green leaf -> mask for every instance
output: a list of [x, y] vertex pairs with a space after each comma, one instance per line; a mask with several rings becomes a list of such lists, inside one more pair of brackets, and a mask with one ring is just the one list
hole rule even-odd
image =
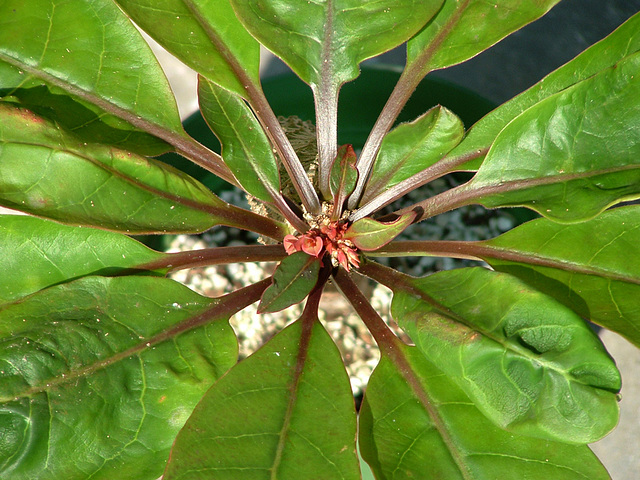
[[455, 480], [511, 478], [557, 480], [609, 480], [609, 475], [588, 447], [542, 440], [510, 433], [498, 428], [479, 412], [468, 398], [450, 379], [431, 364], [415, 348], [405, 347], [399, 353], [403, 358], [402, 365], [395, 364], [384, 355], [370, 379], [360, 413], [359, 434], [360, 451], [373, 470], [378, 480], [442, 479]]
[[460, 118], [444, 107], [438, 106], [433, 108], [410, 123], [401, 124], [384, 137], [383, 141], [366, 188], [363, 203], [403, 181], [419, 173], [439, 160], [462, 140], [464, 133], [464, 126]]
[[355, 165], [357, 158], [351, 144], [339, 147], [337, 154], [330, 171], [330, 189], [334, 199], [333, 205], [342, 206], [344, 202], [354, 190], [358, 177], [358, 173]]
[[231, 218], [236, 209], [229, 207], [196, 180], [161, 162], [116, 149], [96, 144], [85, 144], [53, 122], [41, 118], [26, 110], [0, 103], [0, 203], [5, 206], [71, 224], [85, 224], [129, 233], [190, 232], [202, 231], [220, 223], [242, 227], [241, 220]]
[[569, 443], [590, 443], [602, 438], [617, 425], [619, 410], [616, 395], [621, 386], [619, 373], [597, 336], [581, 318], [568, 308], [513, 277], [481, 268], [473, 268], [442, 272], [419, 279], [410, 279], [395, 284], [392, 314], [423, 354], [436, 365], [472, 399], [479, 410], [501, 427], [517, 433]]
[[247, 32], [238, 20], [228, 0], [209, 0], [205, 2], [196, 0], [115, 0], [136, 23], [164, 47], [187, 65], [217, 84], [241, 96], [246, 95], [245, 82], [250, 81], [255, 85], [259, 85], [259, 44]]
[[32, 217], [19, 215], [1, 215], [0, 221], [0, 304], [21, 298], [52, 285], [87, 275], [114, 275], [148, 262], [159, 260], [165, 256], [124, 235], [97, 229], [72, 227]]
[[622, 201], [640, 197], [640, 130], [633, 127], [640, 122], [640, 53], [626, 58], [617, 65], [540, 102], [516, 118], [500, 133], [475, 177], [462, 190], [463, 198], [476, 197], [474, 201], [491, 208], [501, 206], [526, 206], [553, 220], [563, 222], [583, 221], [593, 217], [611, 205]]
[[480, 120], [470, 129], [465, 138], [450, 154], [451, 157], [477, 157], [472, 161], [464, 164], [461, 169], [477, 170], [498, 133], [512, 120], [527, 109], [549, 96], [565, 89], [600, 72], [605, 69], [613, 66], [625, 57], [640, 50], [640, 14], [636, 14], [606, 38], [594, 45], [566, 64], [547, 76], [535, 85], [516, 97], [497, 108]]
[[[386, 51], [402, 43], [412, 36], [435, 14], [443, 0], [388, 0], [384, 2], [377, 0], [230, 0], [239, 18], [250, 32], [265, 46], [285, 61], [300, 78], [312, 87], [317, 112], [316, 119], [316, 133], [318, 141], [318, 187], [321, 194], [327, 200], [331, 199], [329, 182], [331, 165], [337, 154], [337, 119], [339, 90], [345, 82], [355, 79], [359, 74], [359, 64], [364, 60]], [[319, 210], [318, 206], [311, 208], [307, 205], [308, 210]]]
[[383, 2], [376, 0], [357, 1], [349, 0], [230, 0], [239, 18], [253, 35], [264, 45], [280, 57], [306, 82], [313, 86], [328, 84], [337, 87], [359, 75], [358, 64], [364, 60], [389, 50], [407, 40], [428, 22], [442, 5], [442, 0], [391, 0]]
[[267, 202], [273, 202], [273, 195], [278, 193], [280, 189], [280, 182], [277, 161], [268, 138], [251, 110], [240, 97], [200, 77], [198, 90], [200, 107], [203, 116], [220, 141], [222, 148], [222, 156], [224, 161], [244, 189], [253, 196]]
[[635, 205], [612, 209], [587, 222], [569, 225], [561, 225], [542, 218], [520, 226], [494, 239], [480, 243], [481, 247], [473, 254], [482, 258], [498, 270], [507, 272], [524, 280], [537, 289], [550, 295], [571, 308], [583, 317], [621, 334], [640, 347], [640, 311], [637, 306], [640, 295], [640, 206]]
[[415, 212], [410, 212], [402, 215], [390, 222], [382, 222], [366, 217], [355, 222], [349, 227], [343, 236], [344, 239], [349, 240], [359, 249], [365, 251], [371, 251], [376, 250], [390, 242], [412, 223], [415, 217]]
[[340, 354], [330, 337], [317, 320], [317, 314], [306, 309], [302, 319], [285, 328], [255, 353], [235, 366], [208, 391], [177, 438], [164, 480], [214, 478], [221, 480], [259, 480], [263, 479], [302, 480], [317, 478], [355, 480], [360, 478], [355, 442], [356, 432], [356, 419], [352, 394]]
[[54, 121], [65, 129], [74, 133], [82, 142], [91, 143], [99, 143], [113, 146], [146, 156], [153, 156], [162, 154], [173, 149], [166, 142], [154, 136], [143, 132], [117, 117], [107, 114], [99, 107], [70, 96], [62, 89], [41, 84], [39, 80], [35, 79], [21, 83], [19, 88], [3, 89], [3, 79], [12, 79], [14, 67], [0, 62], [0, 97], [4, 101], [20, 106], [29, 110], [44, 118]]
[[520, 28], [542, 16], [561, 0], [540, 0], [533, 2], [529, 0], [496, 0], [489, 2], [482, 0], [445, 0], [443, 6], [431, 22], [417, 35], [408, 42], [407, 55], [407, 68], [417, 67], [425, 74], [429, 71], [447, 67], [468, 60]]
[[12, 304], [5, 304], [0, 310], [0, 422], [4, 433], [0, 438], [0, 476], [14, 480], [72, 480], [129, 478], [154, 480], [160, 475], [174, 438], [205, 391], [236, 362], [237, 342], [227, 319], [239, 309], [254, 301], [262, 290], [231, 294], [226, 300], [201, 297], [178, 283], [158, 277], [86, 277], [73, 282], [49, 288]]
[[67, 128], [79, 131], [81, 137], [115, 144], [127, 148], [141, 141], [148, 143], [139, 153], [156, 154], [168, 148], [142, 132], [143, 130], [164, 138], [168, 136], [187, 138], [182, 128], [176, 104], [167, 81], [154, 55], [135, 27], [111, 1], [79, 0], [71, 2], [53, 2], [49, 0], [5, 0], [0, 6], [0, 96], [11, 95], [30, 108], [35, 102], [39, 113], [59, 121]]
[[279, 311], [302, 301], [311, 291], [317, 282], [320, 269], [320, 259], [302, 252], [297, 252], [283, 259], [278, 266], [273, 276], [273, 283], [264, 293], [258, 308], [258, 313], [267, 313]]

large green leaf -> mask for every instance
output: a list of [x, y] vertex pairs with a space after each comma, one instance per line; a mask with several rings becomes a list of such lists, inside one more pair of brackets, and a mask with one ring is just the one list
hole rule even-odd
[[47, 0], [5, 0], [0, 5], [0, 95], [17, 99], [28, 107], [36, 106], [39, 114], [47, 114], [69, 129], [77, 130], [81, 136], [118, 145], [126, 148], [133, 147], [142, 153], [155, 154], [167, 149], [165, 145], [141, 133], [141, 129], [166, 139], [170, 136], [186, 139], [168, 82], [150, 49], [133, 25], [112, 2], [100, 0], [55, 1]]
[[302, 318], [279, 333], [255, 353], [235, 366], [209, 390], [177, 437], [165, 475], [164, 480], [214, 478], [218, 480], [253, 480], [360, 479], [355, 441], [356, 433], [356, 418], [352, 393], [339, 352], [328, 334], [317, 320], [317, 311], [306, 308]]
[[245, 82], [249, 81], [259, 86], [259, 44], [247, 32], [237, 19], [229, 1], [225, 0], [115, 0], [135, 22], [168, 50], [189, 66], [212, 81], [242, 96], [246, 95]]
[[328, 201], [331, 197], [329, 182], [331, 165], [337, 155], [337, 115], [339, 90], [345, 82], [355, 79], [359, 74], [359, 64], [364, 60], [388, 50], [406, 41], [431, 19], [441, 5], [443, 0], [322, 0], [230, 0], [238, 16], [252, 34], [264, 45], [285, 61], [299, 77], [312, 87], [316, 108], [316, 131], [318, 142], [318, 185], [320, 192]]
[[129, 233], [162, 232], [186, 232], [203, 231], [218, 223], [243, 227], [241, 220], [232, 217], [238, 209], [227, 205], [194, 179], [161, 162], [102, 145], [84, 143], [58, 125], [35, 115], [29, 111], [6, 104], [0, 104], [0, 199], [1, 205], [72, 224], [86, 224]]
[[3, 100], [23, 107], [32, 111], [42, 117], [53, 120], [67, 130], [73, 132], [81, 141], [89, 143], [100, 143], [115, 146], [138, 154], [155, 156], [171, 150], [170, 146], [165, 142], [154, 136], [146, 133], [117, 117], [106, 113], [99, 107], [70, 96], [63, 90], [57, 87], [44, 85], [36, 78], [21, 83], [19, 88], [3, 88], [2, 79], [8, 79], [10, 84], [13, 76], [13, 67], [8, 64], [0, 62], [0, 96]]
[[443, 0], [390, 0], [383, 2], [376, 0], [230, 0], [240, 19], [251, 33], [264, 45], [280, 57], [306, 82], [313, 86], [324, 84], [338, 86], [357, 77], [359, 73], [358, 64], [364, 60], [389, 50], [405, 41], [422, 28], [441, 6]]
[[606, 38], [594, 45], [566, 64], [550, 74], [533, 86], [521, 94], [497, 108], [480, 120], [471, 128], [463, 141], [450, 153], [450, 157], [467, 158], [475, 157], [474, 162], [466, 163], [459, 168], [477, 170], [492, 143], [498, 134], [510, 121], [530, 107], [545, 98], [594, 75], [605, 69], [614, 65], [624, 58], [640, 49], [640, 14], [636, 14]]
[[360, 450], [364, 458], [371, 466], [378, 480], [443, 479], [449, 480], [524, 479], [569, 480], [605, 480], [610, 478], [606, 471], [587, 446], [579, 446], [527, 437], [501, 430], [486, 419], [460, 389], [449, 378], [427, 361], [415, 348], [403, 347], [396, 356], [402, 359], [401, 366], [384, 355], [370, 379], [360, 413], [359, 436]]
[[230, 295], [225, 301], [208, 299], [171, 280], [154, 277], [86, 277], [76, 281], [52, 287], [0, 308], [0, 377], [0, 476], [14, 480], [72, 480], [129, 478], [154, 480], [160, 475], [175, 436], [203, 394], [236, 361], [237, 345], [233, 331], [226, 320], [239, 309], [254, 301], [266, 284]]
[[520, 226], [496, 238], [479, 244], [469, 252], [491, 264], [495, 269], [511, 273], [570, 307], [583, 317], [623, 335], [636, 345], [640, 347], [640, 310], [637, 305], [640, 294], [640, 206], [635, 205], [612, 209], [587, 222], [569, 225], [561, 225], [542, 218]]
[[445, 0], [442, 8], [430, 23], [417, 35], [408, 42], [407, 57], [407, 66], [411, 68], [416, 67], [425, 74], [429, 71], [460, 63], [471, 58], [520, 28], [542, 16], [561, 0], [496, 0], [489, 2], [482, 0]]
[[0, 304], [21, 298], [52, 285], [87, 275], [114, 275], [142, 264], [163, 258], [165, 255], [154, 251], [125, 235], [96, 229], [65, 226], [50, 221], [22, 215], [1, 215], [0, 220], [0, 298]]
[[460, 199], [469, 198], [488, 207], [523, 205], [530, 208], [549, 218], [563, 222], [582, 221], [593, 217], [612, 204], [640, 196], [640, 129], [636, 128], [640, 121], [640, 52], [622, 60], [619, 64], [540, 102], [526, 111], [514, 120], [500, 133], [475, 177], [458, 192]]
[[241, 97], [210, 82], [200, 76], [198, 90], [201, 113], [210, 127], [219, 139], [222, 146], [222, 156], [225, 163], [230, 169], [242, 187], [251, 195], [266, 202], [272, 202], [274, 196], [280, 193], [280, 182], [277, 161], [268, 138], [254, 114]]
[[389, 189], [434, 164], [459, 143], [464, 134], [464, 126], [461, 120], [453, 113], [444, 107], [438, 106], [433, 108], [412, 122], [400, 125], [385, 136], [375, 163], [365, 191], [364, 202]]
[[493, 272], [483, 268], [474, 268], [442, 272], [419, 279], [405, 278], [405, 282], [394, 283], [393, 316], [412, 339], [420, 351], [467, 394], [481, 411], [501, 427], [517, 433], [570, 443], [589, 443], [600, 439], [616, 426], [619, 410], [616, 395], [620, 388], [620, 375], [597, 336], [579, 316], [555, 300], [530, 288], [523, 282], [509, 275]]

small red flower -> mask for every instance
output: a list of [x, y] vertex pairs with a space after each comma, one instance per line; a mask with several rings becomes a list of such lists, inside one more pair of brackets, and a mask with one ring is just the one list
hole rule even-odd
[[319, 236], [315, 236], [308, 233], [301, 236], [299, 240], [301, 250], [311, 256], [320, 257], [324, 246], [323, 240]]
[[298, 237], [289, 234], [284, 237], [283, 241], [283, 245], [287, 254], [290, 255], [298, 251], [300, 251], [298, 247]]
[[359, 258], [356, 247], [348, 240], [342, 239], [342, 236], [347, 229], [347, 225], [342, 222], [331, 222], [326, 224], [322, 224], [319, 228], [313, 228], [301, 236], [286, 235], [283, 241], [283, 245], [287, 254], [292, 254], [301, 251], [318, 258], [322, 257], [326, 253], [329, 255], [334, 266], [342, 266], [345, 270], [350, 271], [351, 267], [359, 268]]

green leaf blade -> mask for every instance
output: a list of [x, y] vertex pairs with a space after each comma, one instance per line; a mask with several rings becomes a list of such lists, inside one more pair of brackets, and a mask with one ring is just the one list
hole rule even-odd
[[270, 142], [260, 124], [242, 98], [200, 77], [198, 93], [200, 106], [203, 116], [212, 130], [220, 140], [222, 147], [222, 156], [225, 163], [245, 190], [253, 196], [267, 202], [272, 202], [274, 197], [280, 190], [280, 183], [277, 160], [272, 150]]
[[307, 254], [303, 252], [296, 252], [282, 260], [278, 266], [273, 276], [273, 284], [265, 291], [258, 308], [258, 313], [266, 313], [279, 311], [300, 302], [305, 299], [317, 283], [320, 270], [320, 259]]
[[506, 272], [522, 279], [539, 290], [553, 297], [574, 310], [583, 317], [623, 335], [636, 345], [640, 347], [640, 313], [637, 307], [637, 300], [640, 294], [640, 234], [637, 224], [640, 213], [640, 206], [627, 206], [609, 210], [589, 221], [577, 224], [564, 225], [541, 219], [527, 223], [494, 239], [482, 243], [484, 249], [478, 254], [497, 270]]
[[499, 426], [513, 432], [569, 443], [591, 443], [603, 437], [617, 425], [619, 411], [616, 394], [620, 388], [620, 374], [598, 338], [580, 317], [553, 299], [531, 289], [513, 277], [476, 268], [444, 272], [421, 279], [411, 280], [412, 290], [396, 289], [392, 306], [393, 315], [412, 338], [421, 352], [441, 369], [469, 395], [479, 409]]
[[2, 436], [1, 476], [18, 480], [67, 478], [71, 480], [126, 478], [155, 479], [160, 475], [174, 438], [207, 388], [236, 362], [237, 342], [227, 320], [237, 307], [203, 297], [170, 280], [152, 277], [87, 277], [77, 281], [49, 288], [20, 301], [4, 305], [0, 312], [0, 359], [1, 367], [0, 398], [4, 421], [25, 425], [19, 436]]
[[218, 223], [232, 224], [230, 208], [196, 180], [159, 161], [144, 158], [125, 151], [94, 144], [85, 144], [52, 122], [41, 118], [28, 111], [5, 104], [0, 106], [0, 202], [5, 206], [70, 224], [84, 224], [128, 233], [185, 232], [203, 231]]
[[246, 95], [245, 82], [249, 81], [259, 86], [259, 44], [247, 32], [237, 19], [228, 0], [216, 0], [205, 2], [190, 0], [115, 0], [132, 19], [169, 51], [186, 64], [208, 79], [240, 96]]
[[501, 206], [526, 206], [551, 219], [561, 222], [574, 222], [588, 220], [615, 203], [640, 197], [640, 134], [634, 127], [640, 120], [640, 52], [626, 58], [617, 65], [540, 102], [512, 121], [499, 135], [478, 172], [468, 185], [468, 194], [479, 197], [478, 202], [490, 208]]
[[498, 0], [491, 2], [476, 0], [445, 0], [443, 6], [431, 22], [417, 35], [408, 42], [407, 57], [407, 67], [422, 64], [429, 70], [443, 68], [462, 62], [471, 58], [520, 28], [542, 16], [561, 0], [544, 0], [533, 2], [522, 0]]
[[407, 227], [411, 224], [415, 217], [415, 212], [410, 212], [400, 216], [391, 222], [381, 222], [368, 217], [358, 220], [349, 227], [343, 236], [343, 238], [352, 242], [359, 249], [365, 251], [373, 251], [385, 245], [390, 242], [396, 237]]
[[361, 410], [359, 437], [361, 453], [379, 480], [397, 480], [421, 478], [443, 478], [449, 480], [466, 480], [472, 478], [511, 478], [516, 471], [518, 478], [543, 478], [553, 480], [582, 480], [587, 479], [610, 480], [608, 473], [588, 447], [536, 439], [504, 431], [492, 424], [473, 404], [461, 390], [414, 348], [405, 347], [401, 353], [405, 360], [402, 367], [386, 356], [382, 358], [370, 379]]
[[345, 200], [350, 196], [354, 189], [358, 178], [358, 172], [356, 168], [356, 162], [357, 158], [352, 145], [342, 145], [339, 149], [330, 171], [330, 191], [334, 200], [334, 205], [342, 206]]
[[460, 118], [444, 107], [438, 106], [433, 108], [412, 122], [400, 125], [385, 136], [365, 191], [364, 202], [429, 167], [439, 160], [462, 140], [464, 133], [464, 126]]
[[[479, 157], [472, 161], [460, 166], [461, 169], [474, 170], [478, 169], [487, 151], [501, 130], [512, 120], [526, 110], [545, 98], [561, 91], [600, 72], [605, 69], [613, 66], [624, 58], [640, 49], [640, 14], [636, 14], [607, 37], [583, 52], [575, 58], [548, 75], [535, 85], [519, 95], [495, 109], [479, 121], [471, 128], [462, 142], [451, 152], [450, 157]], [[479, 156], [477, 152], [485, 152]]]
[[354, 2], [347, 0], [324, 0], [309, 2], [305, 0], [279, 1], [232, 0], [232, 4], [247, 29], [264, 45], [285, 61], [303, 80], [311, 85], [329, 84], [338, 86], [357, 77], [359, 73], [358, 64], [364, 60], [384, 52], [404, 42], [419, 30], [436, 13], [443, 0], [418, 1], [414, 0], [393, 0], [383, 4], [376, 1]]
[[[132, 24], [112, 2], [98, 2], [87, 0], [65, 3], [53, 3], [48, 0], [35, 0], [26, 4], [18, 0], [10, 0], [0, 5], [0, 59], [2, 71], [0, 86], [5, 95], [12, 95], [16, 88], [36, 89], [46, 85], [51, 91], [42, 102], [46, 104], [55, 101], [51, 96], [61, 94], [73, 97], [92, 112], [89, 117], [95, 119], [104, 116], [107, 110], [110, 115], [100, 119], [104, 126], [99, 129], [107, 139], [114, 135], [122, 142], [130, 133], [140, 138], [140, 122], [146, 122], [147, 129], [160, 129], [173, 135], [184, 136], [176, 104], [167, 81], [151, 50]], [[67, 122], [73, 123], [72, 115], [83, 110], [67, 101], [56, 105]], [[146, 138], [152, 145], [151, 151], [160, 151], [159, 142]], [[109, 129], [115, 125], [123, 133], [117, 134]], [[28, 24], [28, 34], [23, 27]]]
[[127, 236], [102, 230], [66, 226], [45, 220], [21, 215], [1, 215], [0, 220], [0, 271], [4, 272], [0, 278], [0, 304], [24, 297], [52, 285], [87, 275], [113, 275], [145, 263], [163, 259], [165, 255], [154, 251]]
[[322, 477], [355, 480], [360, 478], [355, 445], [356, 421], [352, 395], [339, 352], [324, 328], [315, 320], [307, 332], [299, 320], [279, 333], [254, 354], [238, 364], [209, 390], [177, 438], [165, 476], [165, 480], [202, 478], [202, 473], [223, 480], [256, 480], [276, 478], [283, 480], [295, 480]]

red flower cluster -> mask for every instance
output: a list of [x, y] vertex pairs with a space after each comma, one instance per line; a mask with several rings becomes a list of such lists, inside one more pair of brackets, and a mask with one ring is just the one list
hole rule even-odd
[[354, 244], [349, 240], [343, 239], [342, 237], [348, 226], [345, 222], [337, 221], [321, 225], [319, 228], [313, 228], [300, 236], [286, 235], [283, 241], [285, 251], [290, 255], [297, 252], [302, 251], [313, 257], [321, 258], [326, 253], [329, 255], [334, 266], [342, 266], [345, 270], [350, 271], [351, 266], [359, 268], [359, 258]]

